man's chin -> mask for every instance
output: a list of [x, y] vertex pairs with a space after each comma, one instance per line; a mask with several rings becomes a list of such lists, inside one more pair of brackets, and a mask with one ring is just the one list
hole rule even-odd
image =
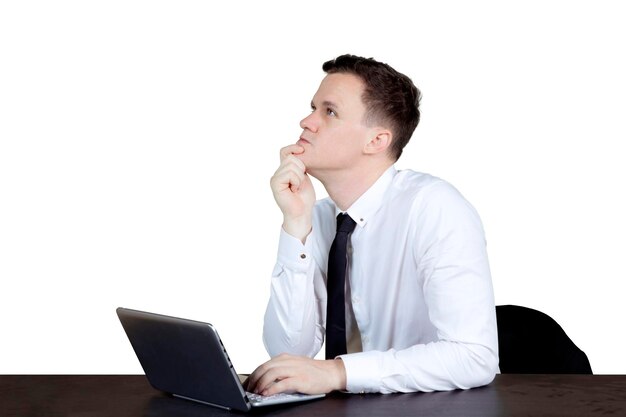
[[306, 149], [304, 152], [297, 154], [294, 153], [293, 156], [294, 156], [305, 164], [305, 166], [308, 166], [308, 162], [310, 162], [310, 158], [308, 157], [311, 155], [308, 155]]

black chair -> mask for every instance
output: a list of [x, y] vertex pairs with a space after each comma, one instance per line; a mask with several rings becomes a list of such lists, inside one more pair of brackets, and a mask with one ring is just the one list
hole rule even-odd
[[513, 305], [496, 306], [500, 363], [500, 373], [551, 374], [592, 374], [592, 370], [586, 354], [576, 346], [557, 322], [547, 315], [539, 311], [524, 307]]

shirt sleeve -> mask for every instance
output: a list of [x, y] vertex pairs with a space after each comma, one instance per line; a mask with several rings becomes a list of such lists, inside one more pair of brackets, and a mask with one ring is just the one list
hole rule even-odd
[[450, 184], [444, 183], [428, 193], [427, 200], [417, 202], [414, 216], [416, 225], [412, 234], [417, 277], [422, 283], [429, 319], [437, 330], [437, 341], [384, 351], [369, 351], [340, 356], [346, 368], [348, 392], [382, 392], [438, 391], [470, 388], [485, 385], [492, 381], [498, 369], [498, 346], [494, 299], [483, 228], [478, 215], [470, 204]]
[[320, 349], [323, 342], [323, 328], [321, 323], [320, 304], [314, 286], [317, 281], [314, 276], [321, 274], [312, 255], [313, 230], [304, 244], [298, 239], [290, 235], [281, 229], [277, 259], [271, 279], [271, 292], [264, 319], [263, 338], [265, 347], [271, 358], [284, 353], [314, 357]]

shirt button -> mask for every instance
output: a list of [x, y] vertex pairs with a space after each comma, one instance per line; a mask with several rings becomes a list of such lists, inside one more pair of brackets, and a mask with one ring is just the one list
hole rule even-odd
[[358, 304], [360, 302], [360, 298], [356, 296], [352, 298], [353, 304]]
[[302, 259], [306, 259], [306, 254], [302, 253], [301, 255], [300, 253], [300, 258]]
[[363, 343], [365, 344], [369, 342], [369, 338], [367, 337], [363, 337], [362, 340]]

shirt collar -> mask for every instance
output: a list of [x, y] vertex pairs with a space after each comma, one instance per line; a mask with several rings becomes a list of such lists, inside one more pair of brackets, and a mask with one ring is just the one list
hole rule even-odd
[[[346, 212], [359, 226], [364, 227], [369, 219], [380, 209], [384, 201], [384, 197], [394, 178], [397, 173], [397, 171], [393, 165], [382, 174], [374, 184], [351, 205]], [[342, 212], [335, 204], [335, 217]]]

